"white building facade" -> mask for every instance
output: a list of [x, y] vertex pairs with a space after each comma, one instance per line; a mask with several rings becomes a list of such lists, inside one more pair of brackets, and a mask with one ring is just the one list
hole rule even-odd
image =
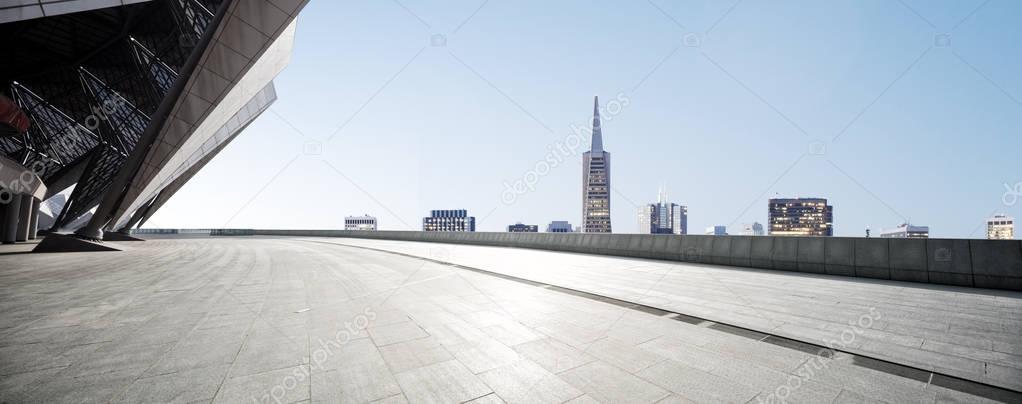
[[1015, 236], [1014, 233], [1014, 218], [1006, 215], [995, 215], [987, 220], [987, 239], [996, 240], [1013, 240]]
[[345, 217], [344, 230], [365, 231], [374, 231], [378, 230], [377, 223], [377, 218], [367, 215], [361, 216], [351, 216]]

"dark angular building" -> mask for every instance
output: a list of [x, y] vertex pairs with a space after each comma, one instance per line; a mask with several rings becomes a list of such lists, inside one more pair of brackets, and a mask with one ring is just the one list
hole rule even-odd
[[423, 219], [423, 231], [452, 232], [475, 232], [475, 217], [468, 216], [467, 210], [461, 209], [459, 210], [432, 210], [430, 216]]
[[21, 241], [24, 227], [35, 228], [40, 204], [59, 194], [68, 195], [65, 203], [50, 206], [49, 231], [73, 231], [84, 238], [100, 239], [108, 231], [125, 233], [142, 224], [276, 99], [272, 79], [288, 64], [297, 15], [307, 1], [181, 0], [103, 1], [69, 0], [58, 2], [16, 2], [0, 12], [0, 33], [6, 49], [0, 67], [0, 153], [5, 169], [19, 171], [34, 179], [29, 186], [6, 186], [4, 191], [17, 196], [28, 208], [4, 204], [4, 226], [19, 228], [17, 239]]

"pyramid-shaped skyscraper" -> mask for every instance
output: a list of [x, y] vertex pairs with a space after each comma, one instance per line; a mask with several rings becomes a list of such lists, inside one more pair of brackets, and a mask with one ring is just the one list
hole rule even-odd
[[603, 149], [602, 132], [598, 97], [594, 97], [594, 114], [593, 119], [591, 149], [583, 154], [583, 208], [582, 231], [589, 233], [611, 233], [610, 202], [610, 153]]

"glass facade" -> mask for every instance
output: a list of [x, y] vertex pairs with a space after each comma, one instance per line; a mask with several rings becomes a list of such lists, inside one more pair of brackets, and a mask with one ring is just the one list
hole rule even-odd
[[460, 210], [432, 210], [430, 216], [423, 219], [423, 231], [428, 231], [447, 232], [451, 231], [458, 232], [475, 232], [475, 217], [467, 215], [467, 210], [462, 209]]
[[769, 224], [769, 234], [777, 236], [833, 236], [833, 207], [827, 204], [826, 198], [776, 198], [769, 200], [768, 212]]
[[538, 225], [528, 225], [520, 223], [516, 223], [508, 226], [508, 232], [538, 232]]

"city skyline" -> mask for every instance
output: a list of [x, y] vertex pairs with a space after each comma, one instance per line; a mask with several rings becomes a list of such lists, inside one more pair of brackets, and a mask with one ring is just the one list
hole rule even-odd
[[666, 190], [662, 185], [658, 191], [657, 202], [643, 205], [638, 210], [639, 234], [674, 234], [683, 235], [688, 233], [688, 214], [686, 206], [670, 202], [667, 196]]
[[[608, 4], [487, 4], [456, 32], [478, 4], [407, 5], [434, 28], [429, 29], [394, 4], [312, 2], [299, 20], [291, 66], [277, 78], [279, 101], [147, 223], [149, 227], [341, 228], [343, 217], [323, 219], [286, 208], [292, 184], [303, 184], [311, 198], [338, 201], [340, 211], [376, 213], [385, 230], [411, 229], [431, 207], [464, 206], [477, 214], [479, 231], [499, 231], [516, 220], [541, 224], [553, 218], [579, 219], [579, 156], [588, 146], [589, 99], [602, 94], [604, 123], [615, 156], [611, 216], [617, 233], [636, 233], [635, 210], [662, 180], [693, 213], [690, 228], [766, 221], [763, 205], [771, 195], [825, 195], [840, 212], [834, 235], [856, 236], [911, 219], [931, 226], [931, 237], [984, 237], [986, 217], [999, 212], [1020, 217], [1022, 204], [1011, 203], [1022, 177], [1014, 162], [1022, 145], [1018, 115], [1020, 53], [1014, 51], [1020, 28], [1005, 17], [1022, 8], [1018, 3], [992, 2], [974, 15], [969, 5], [910, 3], [935, 29], [899, 4], [839, 3], [826, 9], [788, 4], [741, 4], [695, 46], [685, 46], [686, 34], [706, 32], [729, 5], [709, 3], [701, 7], [657, 4], [687, 29], [681, 29], [654, 7], [619, 7]], [[502, 200], [505, 184], [531, 180], [510, 204]], [[570, 34], [541, 15], [581, 22]], [[950, 47], [936, 44], [937, 35], [955, 28]], [[792, 20], [810, 23], [801, 29], [813, 35], [793, 35]], [[249, 172], [250, 182], [227, 181], [238, 170]], [[578, 63], [595, 55], [616, 55], [594, 64]], [[446, 46], [431, 46], [433, 34], [445, 34]], [[371, 142], [383, 140], [388, 148], [368, 153]], [[470, 187], [456, 190], [436, 185], [450, 182]], [[549, 157], [557, 166], [536, 170]], [[209, 208], [201, 203], [209, 199], [225, 201]], [[583, 133], [579, 147], [575, 146], [575, 127]], [[827, 51], [831, 58], [806, 58]], [[532, 24], [536, 32], [515, 29]], [[339, 36], [358, 40], [327, 40]]]

